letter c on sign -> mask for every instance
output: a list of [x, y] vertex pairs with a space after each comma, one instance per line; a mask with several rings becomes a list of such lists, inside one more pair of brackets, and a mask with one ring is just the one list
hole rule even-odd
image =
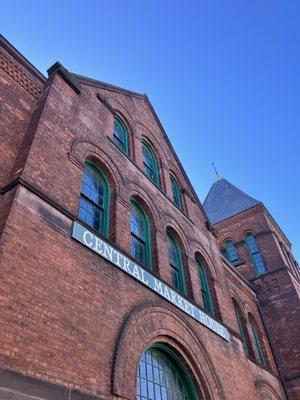
[[93, 237], [93, 236], [89, 231], [85, 231], [83, 235], [83, 239], [85, 244], [90, 247], [94, 246], [93, 245], [92, 239], [89, 243], [87, 240], [87, 235], [90, 235], [91, 238], [90, 239], [94, 238]]

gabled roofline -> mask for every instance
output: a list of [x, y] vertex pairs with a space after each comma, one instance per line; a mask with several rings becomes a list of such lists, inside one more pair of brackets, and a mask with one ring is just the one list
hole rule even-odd
[[83, 76], [73, 73], [71, 74], [82, 83], [97, 87], [114, 92], [120, 93], [125, 95], [132, 96], [145, 100], [151, 112], [169, 147], [189, 187], [196, 201], [202, 212], [209, 227], [212, 225], [205, 211], [195, 190], [189, 179], [187, 174], [175, 151], [165, 130], [147, 95], [132, 91], [110, 84]]
[[101, 81], [91, 78], [83, 76], [78, 74], [72, 73], [73, 76], [82, 83], [85, 84], [101, 88], [110, 91], [120, 93], [127, 95], [132, 96], [139, 98], [144, 99], [147, 97], [145, 94], [143, 94], [123, 88], [118, 86]]
[[28, 70], [37, 78], [43, 82], [44, 84], [47, 80], [47, 79], [34, 65], [29, 62], [27, 58], [26, 58], [8, 41], [4, 36], [0, 34], [0, 45], [3, 47], [14, 57]]
[[292, 245], [288, 238], [287, 237], [278, 224], [274, 218], [262, 202], [263, 207], [267, 214], [270, 218], [271, 220], [281, 233], [288, 243], [291, 248], [292, 246]]

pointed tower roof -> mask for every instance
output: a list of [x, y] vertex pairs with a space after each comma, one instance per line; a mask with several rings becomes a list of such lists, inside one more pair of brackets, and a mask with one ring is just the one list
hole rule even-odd
[[204, 209], [208, 216], [212, 224], [215, 224], [237, 214], [250, 208], [256, 205], [261, 203], [261, 202], [251, 197], [223, 178], [216, 181], [212, 186], [204, 201], [203, 205]]

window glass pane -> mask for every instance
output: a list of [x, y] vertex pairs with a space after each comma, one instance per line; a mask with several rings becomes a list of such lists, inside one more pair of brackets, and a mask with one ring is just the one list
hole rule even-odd
[[171, 182], [173, 197], [173, 202], [178, 208], [182, 209], [182, 206], [180, 193], [178, 185], [176, 181], [172, 176], [171, 178]]
[[149, 266], [149, 238], [148, 225], [146, 217], [141, 208], [133, 201], [131, 202], [132, 210], [130, 216], [131, 241], [131, 253], [132, 257], [140, 263], [146, 266]]
[[94, 168], [89, 165], [86, 165], [84, 172], [83, 180], [82, 184], [81, 193], [83, 194], [96, 204], [102, 207], [103, 206], [104, 192], [104, 186], [103, 181], [100, 175]]
[[228, 261], [233, 262], [238, 260], [238, 258], [236, 250], [234, 245], [232, 241], [233, 240], [227, 240], [224, 245], [226, 252], [226, 254]]
[[263, 259], [259, 251], [255, 237], [251, 234], [247, 234], [245, 238], [246, 243], [249, 254], [255, 269], [256, 273], [261, 273], [265, 271], [266, 267]]
[[170, 263], [171, 272], [172, 286], [178, 290], [179, 291], [184, 292], [182, 266], [180, 253], [176, 243], [172, 237], [167, 233], [168, 243], [169, 265]]
[[117, 118], [115, 118], [114, 121], [114, 129], [113, 133], [114, 143], [119, 147], [126, 153], [127, 153], [127, 132], [125, 127], [121, 121]]
[[157, 164], [154, 156], [150, 150], [145, 143], [142, 143], [143, 163], [143, 168], [146, 175], [156, 184], [158, 184], [158, 179]]
[[93, 228], [94, 229], [98, 231], [100, 231], [102, 215], [102, 210], [98, 207], [93, 204], [85, 198], [81, 198], [78, 213], [78, 217]]
[[266, 364], [265, 358], [264, 356], [263, 349], [260, 342], [259, 336], [255, 327], [253, 323], [251, 322], [250, 321], [252, 331], [255, 344], [256, 349], [258, 354], [259, 360], [260, 363], [265, 366]]
[[146, 380], [141, 374], [145, 367], [141, 368], [141, 363], [145, 364], [141, 358], [138, 370], [137, 385], [137, 399], [141, 398], [145, 398], [153, 400], [171, 400], [180, 399], [187, 400], [192, 398], [188, 394], [187, 386], [184, 380], [184, 376], [181, 370], [179, 371], [172, 361], [165, 353], [159, 350], [149, 349], [144, 352], [143, 359], [144, 361], [146, 353], [147, 367], [147, 376]]

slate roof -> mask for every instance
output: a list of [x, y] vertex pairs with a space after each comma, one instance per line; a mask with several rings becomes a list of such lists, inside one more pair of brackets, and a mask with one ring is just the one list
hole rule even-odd
[[215, 224], [252, 207], [255, 205], [260, 204], [261, 202], [251, 197], [223, 178], [216, 181], [212, 186], [204, 201], [203, 206], [205, 211], [209, 218], [211, 223]]

